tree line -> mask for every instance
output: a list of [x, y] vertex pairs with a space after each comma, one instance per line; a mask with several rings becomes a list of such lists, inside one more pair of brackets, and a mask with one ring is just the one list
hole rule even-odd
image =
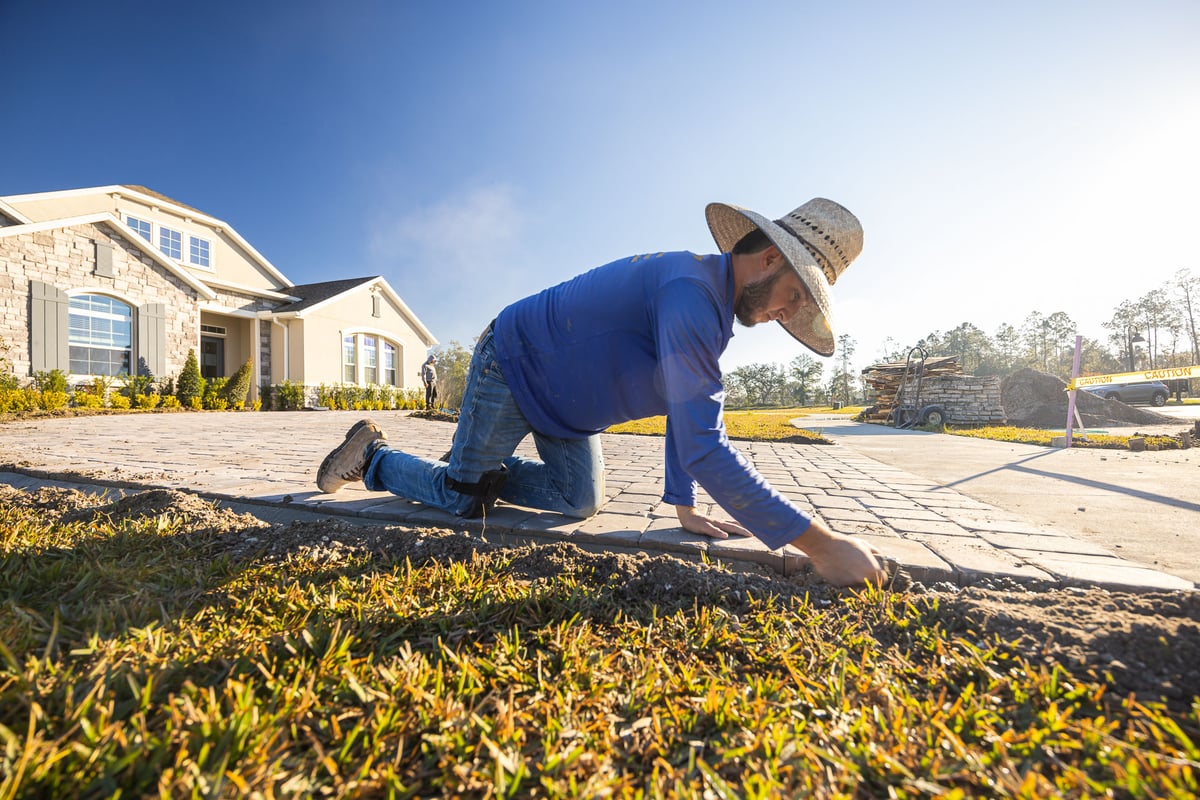
[[[1102, 374], [1200, 364], [1200, 338], [1197, 334], [1197, 316], [1200, 312], [1200, 279], [1184, 268], [1161, 286], [1136, 299], [1121, 302], [1102, 326], [1106, 332], [1102, 338], [1081, 337], [1080, 375]], [[888, 337], [876, 363], [904, 361], [914, 346], [922, 347], [929, 356], [957, 356], [965, 374], [1004, 376], [1024, 367], [1070, 379], [1078, 326], [1065, 311], [1031, 312], [1018, 324], [1002, 323], [991, 336], [969, 321], [946, 332], [934, 331], [909, 346]], [[738, 367], [723, 377], [729, 407], [768, 405], [857, 404], [870, 401], [863, 375], [851, 371], [850, 362], [858, 344], [851, 336], [841, 335], [835, 355], [827, 364], [803, 353], [787, 364], [759, 363]]]

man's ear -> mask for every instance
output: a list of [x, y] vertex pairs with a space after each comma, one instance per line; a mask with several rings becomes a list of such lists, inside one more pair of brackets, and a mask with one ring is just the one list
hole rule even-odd
[[760, 270], [766, 274], [771, 274], [780, 268], [787, 261], [780, 250], [776, 245], [772, 244], [760, 252]]

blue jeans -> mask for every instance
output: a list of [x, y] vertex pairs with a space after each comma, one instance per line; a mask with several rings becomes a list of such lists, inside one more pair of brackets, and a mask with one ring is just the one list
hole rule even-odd
[[[404, 453], [384, 443], [378, 446], [363, 479], [368, 490], [385, 491], [465, 516], [475, 510], [477, 498], [447, 488], [446, 476], [467, 484], [479, 482], [484, 473], [506, 467], [509, 474], [499, 498], [511, 504], [557, 512], [581, 518], [593, 515], [604, 501], [604, 467], [599, 435], [581, 439], [564, 439], [535, 433], [515, 402], [495, 358], [491, 326], [478, 340], [470, 366], [449, 464]], [[541, 461], [512, 455], [519, 443], [531, 433]]]

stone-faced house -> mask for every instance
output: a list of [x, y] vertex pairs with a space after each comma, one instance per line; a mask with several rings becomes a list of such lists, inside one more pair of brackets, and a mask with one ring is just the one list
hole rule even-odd
[[253, 368], [253, 399], [262, 384], [289, 382], [306, 386], [310, 400], [319, 384], [383, 385], [399, 388], [416, 387], [420, 365], [436, 339], [382, 276], [356, 278], [296, 286], [224, 221], [140, 186], [110, 186], [0, 197], [0, 338], [10, 347], [5, 355], [20, 378], [59, 368], [75, 384], [96, 376], [149, 373], [157, 378], [179, 375], [190, 349], [195, 349], [204, 377], [228, 377], [249, 360]]

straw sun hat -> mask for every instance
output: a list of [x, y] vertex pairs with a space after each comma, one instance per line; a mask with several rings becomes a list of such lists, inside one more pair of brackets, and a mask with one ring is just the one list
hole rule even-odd
[[816, 197], [780, 219], [772, 221], [752, 211], [728, 204], [712, 203], [706, 207], [706, 218], [711, 232], [721, 252], [730, 252], [742, 237], [758, 227], [776, 245], [810, 292], [814, 302], [801, 309], [793, 318], [779, 323], [792, 336], [819, 355], [831, 356], [835, 348], [831, 286], [862, 250], [863, 230], [857, 218], [842, 206], [828, 199]]

